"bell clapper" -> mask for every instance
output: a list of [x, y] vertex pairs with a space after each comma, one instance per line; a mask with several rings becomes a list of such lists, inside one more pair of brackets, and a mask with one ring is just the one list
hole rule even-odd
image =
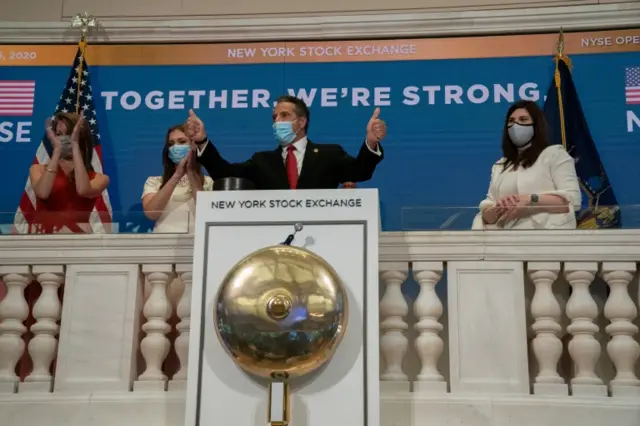
[[301, 231], [304, 227], [302, 223], [295, 223], [294, 228], [294, 233], [290, 234], [287, 238], [283, 243], [280, 244], [284, 245], [291, 245], [294, 239], [296, 234]]
[[275, 373], [271, 376], [275, 379], [269, 383], [268, 422], [270, 426], [287, 426], [289, 423], [290, 412], [289, 403], [289, 383], [285, 381], [287, 375], [285, 375]]

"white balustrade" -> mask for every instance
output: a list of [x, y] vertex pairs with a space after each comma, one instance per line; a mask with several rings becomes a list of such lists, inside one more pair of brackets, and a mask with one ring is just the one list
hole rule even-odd
[[26, 390], [51, 392], [54, 378], [49, 371], [57, 352], [58, 342], [57, 337], [59, 330], [58, 322], [61, 315], [61, 303], [58, 296], [58, 291], [64, 280], [64, 267], [56, 265], [33, 266], [33, 273], [36, 279], [41, 284], [42, 291], [32, 310], [32, 314], [36, 321], [30, 328], [34, 336], [29, 343], [28, 352], [33, 364], [32, 370], [26, 378], [20, 389], [21, 393]]
[[[380, 241], [380, 292], [381, 412], [382, 426], [416, 426], [425, 422], [479, 426], [496, 424], [601, 426], [615, 419], [616, 426], [636, 426], [640, 413], [640, 402], [637, 263], [640, 259], [640, 231], [522, 232], [486, 232], [382, 233]], [[14, 426], [52, 424], [104, 426], [115, 424], [182, 426], [189, 353], [192, 237], [184, 235], [109, 235], [101, 236], [0, 237], [0, 277], [8, 290], [0, 303], [0, 413]], [[30, 308], [23, 293], [34, 278], [43, 289], [35, 304]], [[183, 287], [181, 294], [168, 293], [174, 277]], [[34, 367], [25, 376], [20, 362], [28, 356]], [[526, 278], [532, 283], [532, 300], [524, 302]], [[609, 286], [609, 296], [595, 287], [601, 278]], [[28, 330], [24, 323], [31, 312], [35, 321]], [[178, 321], [171, 331], [173, 304]], [[64, 284], [64, 301], [58, 298], [58, 289]], [[27, 330], [34, 335], [25, 346]], [[178, 357], [168, 356], [172, 347]]]
[[170, 342], [166, 335], [171, 329], [167, 321], [171, 317], [172, 307], [167, 294], [167, 288], [173, 278], [173, 269], [171, 265], [144, 265], [142, 271], [146, 276], [150, 286], [150, 293], [144, 304], [143, 314], [146, 321], [142, 326], [142, 331], [146, 334], [140, 344], [141, 353], [144, 359], [146, 368], [134, 384], [134, 390], [165, 389], [167, 381], [167, 375], [163, 372], [162, 365], [170, 350]]
[[638, 332], [638, 327], [633, 323], [638, 313], [636, 305], [629, 294], [628, 287], [636, 272], [636, 263], [626, 262], [617, 263], [611, 262], [603, 263], [602, 274], [604, 279], [610, 287], [611, 291], [604, 307], [604, 314], [611, 323], [606, 328], [606, 332], [612, 337], [607, 346], [607, 352], [616, 369], [616, 375], [611, 381], [612, 396], [625, 396], [640, 397], [640, 381], [635, 373], [636, 364], [640, 355], [640, 344], [633, 338]]
[[563, 351], [563, 346], [560, 336], [562, 329], [560, 324], [561, 318], [561, 309], [553, 290], [553, 285], [558, 278], [561, 265], [557, 262], [533, 262], [528, 264], [528, 271], [535, 288], [534, 296], [531, 302], [531, 315], [534, 321], [532, 329], [535, 334], [532, 344], [538, 367], [538, 373], [535, 378], [534, 389], [534, 394], [556, 394], [565, 395], [569, 392], [564, 380], [558, 373], [558, 363]]
[[597, 263], [590, 263], [573, 262], [565, 264], [566, 278], [572, 289], [572, 293], [567, 303], [566, 312], [572, 323], [566, 329], [572, 336], [568, 349], [575, 366], [575, 373], [571, 381], [572, 395], [606, 395], [607, 389], [602, 379], [596, 375], [596, 365], [600, 358], [601, 352], [601, 346], [595, 336], [599, 331], [595, 321], [598, 315], [598, 307], [593, 297], [590, 293], [589, 288], [594, 279], [598, 269]]
[[0, 303], [0, 392], [13, 392], [17, 391], [19, 379], [15, 371], [18, 363], [23, 354], [26, 346], [22, 336], [27, 330], [24, 321], [28, 318], [29, 308], [24, 293], [26, 287], [31, 281], [31, 274], [29, 266], [0, 266], [0, 276], [6, 287], [6, 295]]
[[403, 370], [403, 362], [409, 346], [406, 332], [408, 325], [405, 319], [408, 313], [409, 308], [401, 289], [408, 276], [408, 265], [404, 263], [381, 263], [380, 268], [380, 281], [384, 287], [384, 291], [379, 308], [381, 322], [380, 327], [381, 334], [380, 339], [380, 348], [385, 367], [380, 376], [381, 381], [385, 382], [382, 391], [393, 390], [404, 390], [409, 391], [409, 383], [407, 374]]
[[186, 383], [188, 368], [188, 360], [190, 328], [192, 275], [192, 264], [180, 264], [176, 266], [176, 272], [184, 285], [184, 289], [177, 306], [176, 312], [180, 320], [176, 327], [179, 334], [176, 339], [174, 345], [179, 361], [180, 367], [169, 383], [169, 389], [175, 389], [182, 390], [186, 389]]
[[440, 334], [443, 328], [439, 320], [443, 313], [443, 305], [436, 292], [436, 286], [442, 277], [443, 267], [442, 262], [415, 262], [413, 266], [414, 280], [420, 285], [420, 291], [414, 303], [414, 313], [417, 321], [414, 327], [419, 334], [415, 340], [415, 347], [421, 363], [421, 368], [414, 385], [414, 392], [432, 392], [443, 393], [447, 391], [447, 386], [443, 376], [438, 369], [438, 362], [444, 350], [444, 342]]

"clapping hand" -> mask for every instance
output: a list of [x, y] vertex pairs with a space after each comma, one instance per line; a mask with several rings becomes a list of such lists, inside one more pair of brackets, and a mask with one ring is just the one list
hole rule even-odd
[[192, 143], [192, 144], [188, 153], [186, 157], [186, 168], [187, 172], [195, 171], [197, 168], [196, 153], [196, 149], [195, 144]]
[[206, 134], [204, 123], [199, 118], [191, 108], [189, 111], [189, 117], [185, 125], [186, 135], [194, 142], [200, 142], [206, 139], [207, 135]]
[[376, 108], [373, 113], [367, 125], [366, 141], [371, 149], [376, 149], [380, 141], [386, 136], [387, 128], [386, 123], [379, 118], [380, 114], [380, 108]]
[[50, 117], [46, 121], [45, 125], [46, 131], [46, 135], [50, 142], [51, 142], [53, 150], [55, 151], [55, 150], [59, 151], [61, 148], [61, 143], [55, 132], [53, 128], [53, 121]]
[[85, 123], [85, 119], [83, 114], [81, 114], [78, 120], [73, 129], [70, 139], [73, 144], [78, 145], [79, 143], [80, 132], [83, 127]]
[[172, 177], [176, 182], [180, 180], [186, 174], [187, 170], [187, 164], [189, 156], [187, 154], [177, 165], [175, 171]]

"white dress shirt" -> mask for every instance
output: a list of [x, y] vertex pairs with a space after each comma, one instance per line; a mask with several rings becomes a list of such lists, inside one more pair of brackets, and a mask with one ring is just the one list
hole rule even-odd
[[[179, 182], [175, 188], [160, 217], [155, 221], [154, 232], [163, 233], [193, 233], [195, 224], [195, 202], [193, 198], [191, 187], [187, 176], [185, 175]], [[142, 198], [149, 194], [155, 194], [160, 190], [163, 182], [161, 176], [151, 176], [145, 181]], [[211, 191], [213, 188], [213, 180], [208, 176], [204, 176], [203, 191]]]
[[[296, 148], [294, 152], [297, 162], [298, 171], [298, 175], [300, 175], [302, 169], [304, 156], [308, 142], [308, 137], [304, 137], [292, 144]], [[287, 146], [289, 145], [281, 146], [281, 150], [283, 161], [286, 166], [286, 159], [288, 151]], [[199, 158], [209, 142], [207, 141], [197, 148], [197, 154]], [[379, 145], [376, 146], [376, 151], [372, 150], [368, 144], [366, 145], [370, 152], [374, 153], [375, 155], [382, 156]]]

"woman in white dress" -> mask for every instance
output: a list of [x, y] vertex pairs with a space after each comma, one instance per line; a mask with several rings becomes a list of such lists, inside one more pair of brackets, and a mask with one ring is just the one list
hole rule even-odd
[[142, 197], [142, 204], [145, 215], [150, 219], [155, 221], [154, 232], [169, 233], [190, 233], [194, 232], [195, 202], [197, 192], [203, 190], [208, 191], [212, 190], [213, 180], [209, 177], [203, 175], [202, 170], [195, 157], [195, 150], [186, 134], [183, 124], [171, 127], [168, 131], [162, 155], [163, 171], [163, 176], [151, 176], [145, 181]]
[[479, 204], [480, 213], [473, 224], [473, 229], [575, 229], [577, 225], [575, 214], [581, 207], [581, 193], [573, 159], [561, 145], [549, 145], [547, 125], [543, 112], [535, 102], [522, 100], [515, 103], [508, 110], [505, 121], [502, 142], [503, 158], [493, 165], [487, 197]]

